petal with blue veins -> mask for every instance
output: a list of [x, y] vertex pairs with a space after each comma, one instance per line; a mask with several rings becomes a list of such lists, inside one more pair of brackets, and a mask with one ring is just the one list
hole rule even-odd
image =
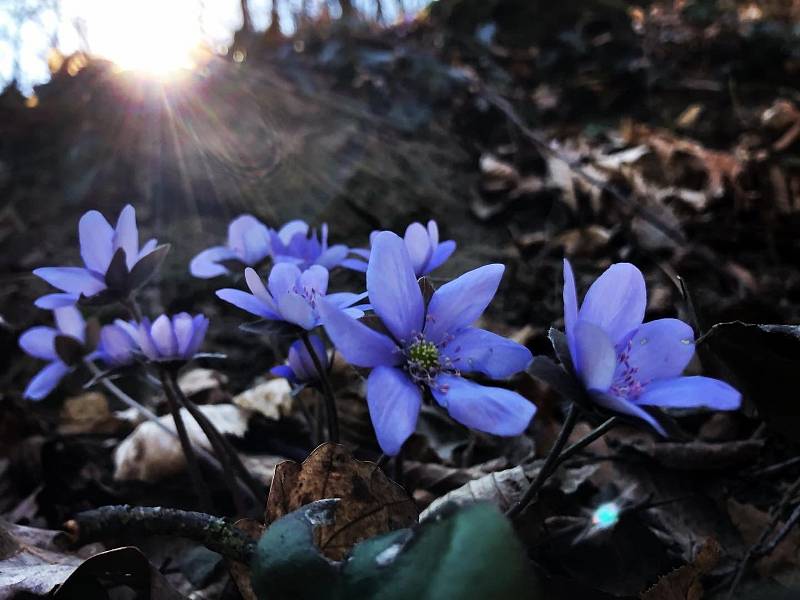
[[399, 350], [393, 341], [386, 336], [370, 328], [353, 318], [345, 314], [338, 308], [330, 304], [323, 299], [320, 303], [319, 310], [324, 328], [334, 345], [347, 361], [356, 366], [363, 367], [375, 367], [381, 365], [389, 366], [398, 364], [401, 359]]
[[392, 232], [381, 232], [375, 238], [367, 271], [367, 288], [370, 300], [375, 312], [393, 335], [399, 340], [410, 341], [413, 336], [422, 332], [424, 309], [423, 298], [403, 240]]
[[578, 319], [592, 323], [605, 331], [614, 345], [618, 344], [632, 331], [642, 323], [645, 313], [647, 298], [644, 278], [638, 268], [629, 263], [616, 263], [607, 269], [591, 286], [579, 311]]
[[367, 401], [370, 415], [380, 447], [387, 456], [394, 456], [399, 452], [403, 444], [415, 430], [421, 405], [422, 395], [420, 390], [403, 371], [392, 367], [378, 366], [371, 371], [367, 383]]
[[441, 354], [449, 359], [457, 370], [464, 372], [479, 372], [495, 379], [506, 378], [526, 368], [532, 359], [531, 352], [525, 347], [511, 340], [485, 330], [477, 328], [466, 328], [459, 333], [441, 349]]
[[495, 295], [504, 271], [504, 266], [500, 264], [491, 264], [470, 271], [443, 285], [434, 292], [430, 302], [424, 331], [426, 339], [437, 343], [444, 340], [448, 334], [456, 334], [459, 330], [472, 324], [479, 318]]
[[433, 395], [437, 402], [446, 409], [453, 419], [472, 429], [500, 436], [518, 436], [525, 431], [536, 412], [535, 405], [515, 392], [502, 388], [484, 386], [454, 375], [439, 375], [431, 387]]
[[712, 378], [700, 376], [690, 376], [658, 380], [647, 385], [642, 393], [636, 400], [637, 404], [673, 408], [687, 408], [704, 407], [716, 410], [737, 410], [741, 404], [741, 394], [734, 388], [725, 382]]

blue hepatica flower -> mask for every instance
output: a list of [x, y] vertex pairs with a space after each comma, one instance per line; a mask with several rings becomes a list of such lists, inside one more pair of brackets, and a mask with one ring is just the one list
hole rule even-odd
[[[115, 325], [124, 331], [136, 345], [136, 351], [142, 354], [149, 360], [159, 362], [188, 361], [194, 357], [203, 341], [209, 324], [209, 319], [202, 314], [192, 315], [182, 312], [171, 317], [162, 314], [152, 322], [146, 317], [139, 323], [119, 320], [115, 321]], [[114, 342], [121, 345], [117, 348], [120, 354], [124, 354], [124, 340], [119, 339]]]
[[255, 315], [268, 320], [285, 321], [310, 331], [320, 324], [319, 301], [323, 296], [333, 305], [356, 317], [363, 316], [363, 311], [352, 305], [364, 298], [367, 294], [339, 293], [326, 295], [328, 285], [329, 273], [327, 269], [319, 265], [313, 265], [302, 272], [295, 264], [285, 263], [278, 263], [271, 269], [266, 286], [253, 268], [245, 268], [245, 279], [251, 293], [229, 288], [219, 290], [215, 293], [219, 298]]
[[[404, 237], [404, 241], [415, 275], [419, 277], [428, 274], [445, 262], [457, 248], [454, 240], [439, 242], [439, 233], [437, 223], [431, 219], [426, 227], [417, 222], [411, 224], [407, 227]], [[354, 249], [352, 251], [358, 258], [350, 258], [345, 261], [345, 265], [355, 270], [366, 271], [370, 254], [370, 250]], [[379, 232], [375, 231], [370, 236], [371, 246]]]
[[681, 375], [694, 354], [694, 333], [690, 326], [678, 319], [666, 318], [643, 323], [646, 306], [646, 291], [644, 278], [636, 267], [628, 263], [617, 263], [608, 268], [590, 287], [579, 310], [573, 271], [565, 259], [563, 299], [564, 303], [566, 336], [574, 368], [594, 400], [606, 409], [644, 419], [663, 435], [665, 430], [640, 406], [683, 408], [704, 407], [719, 410], [734, 410], [740, 408], [741, 394], [726, 383], [713, 378]]
[[[41, 308], [50, 309], [73, 304], [82, 296], [87, 297], [95, 296], [115, 285], [107, 277], [112, 261], [119, 251], [123, 252], [124, 264], [118, 266], [123, 269], [125, 278], [132, 273], [138, 263], [157, 249], [157, 240], [151, 239], [140, 248], [134, 207], [127, 204], [121, 212], [114, 229], [102, 214], [95, 210], [89, 211], [82, 216], [79, 223], [79, 233], [80, 251], [85, 267], [45, 267], [34, 270], [34, 274], [62, 291], [62, 293], [49, 294], [36, 300], [35, 305]], [[148, 267], [148, 276], [151, 271]], [[141, 279], [145, 279], [143, 273]]]
[[319, 265], [329, 270], [339, 266], [344, 266], [345, 260], [350, 251], [347, 246], [340, 244], [328, 246], [328, 224], [322, 224], [319, 238], [316, 231], [309, 228], [308, 224], [300, 220], [295, 220], [286, 224], [278, 231], [270, 230], [271, 246], [271, 255], [274, 263], [291, 263], [302, 269], [307, 269], [313, 265]]
[[200, 278], [210, 278], [229, 273], [229, 269], [225, 265], [225, 261], [236, 261], [246, 266], [255, 266], [263, 260], [270, 254], [271, 248], [270, 241], [271, 233], [269, 228], [252, 215], [246, 214], [238, 217], [229, 224], [227, 242], [225, 246], [214, 246], [201, 252], [193, 258], [190, 264], [190, 271], [193, 276]]
[[[20, 336], [19, 345], [28, 355], [48, 361], [47, 365], [31, 380], [24, 392], [24, 397], [35, 400], [39, 400], [45, 397], [56, 387], [63, 377], [75, 369], [77, 365], [73, 363], [69, 364], [58, 354], [56, 340], [61, 336], [71, 341], [71, 346], [78, 348], [84, 347], [86, 343], [86, 324], [79, 310], [73, 306], [59, 307], [53, 311], [56, 327], [37, 326], [27, 330]], [[89, 353], [87, 348], [84, 353]]]
[[[287, 364], [278, 366], [271, 369], [271, 373], [279, 377], [284, 377], [293, 383], [302, 384], [318, 380], [319, 376], [311, 356], [302, 340], [297, 340], [289, 348]], [[318, 336], [310, 335], [309, 339], [320, 364], [325, 371], [329, 367], [329, 361], [328, 356], [324, 342]]]
[[351, 364], [372, 369], [367, 382], [368, 407], [380, 446], [387, 455], [395, 455], [415, 428], [424, 390], [429, 389], [435, 400], [457, 421], [476, 430], [503, 436], [514, 436], [524, 432], [535, 412], [535, 406], [517, 393], [502, 388], [479, 385], [462, 377], [462, 373], [477, 372], [496, 379], [507, 377], [525, 368], [533, 358], [527, 348], [493, 333], [471, 326], [484, 311], [495, 294], [504, 270], [502, 265], [494, 264], [475, 269], [440, 287], [426, 308], [405, 242], [392, 232], [381, 232], [374, 238], [367, 274], [367, 289], [372, 306], [388, 332], [384, 334], [370, 328], [328, 303], [321, 303], [323, 325], [336, 347]]

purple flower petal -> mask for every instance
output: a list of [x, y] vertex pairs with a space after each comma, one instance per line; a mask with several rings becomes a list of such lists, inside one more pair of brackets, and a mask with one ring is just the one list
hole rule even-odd
[[167, 316], [162, 314], [154, 321], [150, 330], [151, 337], [160, 357], [165, 358], [177, 355], [177, 340], [170, 320]]
[[614, 345], [620, 343], [628, 334], [642, 323], [645, 313], [647, 297], [644, 278], [638, 268], [629, 263], [617, 263], [608, 268], [592, 285], [586, 295], [579, 312], [579, 319], [597, 325], [607, 333]]
[[215, 246], [202, 251], [193, 258], [190, 264], [190, 272], [192, 276], [200, 278], [211, 278], [228, 273], [229, 271], [226, 267], [219, 263], [220, 261], [237, 259], [237, 254], [225, 246]]
[[536, 412], [536, 406], [517, 393], [502, 388], [483, 386], [455, 375], [439, 375], [431, 388], [434, 397], [439, 404], [445, 408], [453, 419], [472, 429], [500, 436], [516, 436], [524, 432]]
[[107, 325], [102, 328], [100, 334], [100, 344], [103, 356], [108, 358], [112, 364], [117, 365], [127, 364], [132, 361], [135, 348], [135, 343], [128, 333], [123, 329], [115, 325]]
[[667, 436], [666, 432], [663, 428], [651, 415], [641, 408], [628, 400], [608, 394], [600, 393], [596, 393], [591, 395], [595, 403], [611, 411], [631, 416], [643, 420], [653, 427], [661, 436]]
[[252, 314], [266, 319], [279, 320], [281, 316], [267, 307], [253, 295], [237, 289], [227, 288], [216, 291], [217, 297], [231, 304]]
[[228, 227], [227, 246], [246, 264], [251, 265], [267, 256], [270, 250], [270, 237], [269, 230], [263, 223], [253, 216], [248, 214], [243, 214], [231, 221]]
[[86, 269], [78, 267], [45, 267], [34, 270], [33, 273], [53, 286], [70, 294], [78, 296], [82, 294], [85, 296], [92, 296], [107, 288], [105, 283]]
[[26, 353], [34, 357], [50, 361], [57, 360], [57, 355], [55, 349], [55, 338], [58, 333], [54, 328], [39, 326], [27, 330], [19, 337], [19, 345]]
[[74, 305], [79, 300], [79, 296], [65, 293], [52, 293], [38, 298], [34, 301], [34, 305], [41, 309], [50, 310], [61, 307]]
[[479, 372], [495, 379], [505, 378], [526, 368], [532, 359], [531, 352], [525, 347], [513, 341], [485, 330], [477, 328], [467, 328], [456, 335], [454, 339], [446, 344], [441, 352], [442, 356], [449, 358], [456, 369], [465, 372]]
[[317, 324], [318, 317], [309, 303], [305, 298], [294, 292], [288, 292], [277, 298], [277, 304], [281, 317], [288, 322], [293, 323], [307, 330], [313, 329]]
[[327, 292], [329, 277], [329, 272], [325, 267], [318, 265], [313, 265], [301, 273], [298, 279], [298, 283], [299, 287], [309, 293], [313, 291], [323, 295]]
[[86, 323], [80, 311], [75, 306], [69, 306], [56, 309], [53, 312], [57, 328], [60, 332], [79, 340], [85, 343], [85, 335]]
[[427, 224], [427, 231], [430, 243], [432, 249], [436, 249], [439, 244], [439, 233], [438, 226], [435, 220], [429, 220]]
[[349, 251], [348, 246], [337, 244], [323, 251], [316, 260], [316, 264], [320, 265], [330, 270], [337, 266], [342, 265]]
[[628, 365], [636, 370], [636, 379], [642, 382], [647, 382], [655, 379], [670, 378], [680, 375], [686, 367], [694, 354], [694, 337], [692, 327], [677, 319], [665, 318], [645, 323], [637, 329], [627, 346]]
[[[296, 377], [300, 381], [311, 381], [319, 378], [314, 362], [303, 341], [299, 340], [291, 345], [288, 355], [288, 362]], [[328, 364], [328, 358], [326, 348], [324, 342], [316, 335], [309, 336], [311, 344], [323, 369], [327, 368]]]
[[345, 308], [351, 306], [357, 302], [367, 298], [368, 294], [366, 292], [358, 294], [347, 292], [340, 292], [338, 293], [328, 294], [324, 297], [328, 303], [341, 308]]
[[191, 340], [186, 349], [183, 353], [182, 357], [186, 359], [190, 359], [196, 354], [203, 342], [210, 322], [208, 318], [205, 315], [199, 314], [193, 318], [193, 332]]
[[361, 367], [376, 367], [382, 365], [390, 366], [398, 364], [401, 358], [399, 350], [391, 339], [343, 313], [343, 312], [323, 299], [319, 305], [319, 310], [325, 330], [333, 343], [349, 363]]
[[277, 233], [278, 236], [281, 242], [286, 245], [290, 244], [296, 235], [306, 236], [308, 232], [308, 227], [307, 223], [301, 220], [294, 220], [285, 224]]
[[452, 255], [456, 248], [456, 242], [452, 240], [448, 240], [441, 243], [436, 247], [426, 268], [426, 274], [429, 273], [437, 268], [442, 264]]
[[403, 444], [415, 430], [421, 404], [422, 395], [420, 389], [399, 369], [379, 365], [371, 371], [367, 383], [367, 399], [370, 416], [380, 447], [387, 456], [394, 456], [399, 452]]
[[657, 380], [646, 386], [643, 392], [636, 400], [636, 404], [676, 408], [684, 408], [705, 407], [716, 410], [737, 410], [741, 404], [741, 394], [727, 383], [713, 378], [698, 376], [690, 376]]
[[578, 302], [574, 275], [569, 261], [565, 258], [563, 261], [563, 271], [564, 283], [562, 296], [563, 296], [564, 313], [565, 331], [573, 362], [577, 361], [573, 349], [575, 347], [574, 338], [574, 328], [578, 318]]
[[422, 224], [416, 222], [409, 225], [405, 231], [404, 242], [414, 271], [417, 276], [421, 276], [431, 256], [433, 251], [431, 244], [429, 233]]
[[266, 288], [261, 278], [253, 268], [247, 267], [244, 272], [247, 285], [254, 296], [271, 311], [277, 315], [278, 311], [277, 307], [273, 298]]
[[409, 340], [416, 334], [421, 333], [423, 326], [424, 305], [422, 295], [403, 240], [392, 232], [382, 232], [375, 237], [367, 273], [367, 288], [370, 300], [376, 313], [394, 336], [400, 340]]
[[95, 210], [91, 210], [84, 214], [79, 221], [79, 236], [81, 256], [87, 268], [98, 273], [105, 273], [111, 261], [113, 254], [113, 242], [114, 230], [102, 214]]
[[287, 365], [279, 365], [270, 369], [270, 373], [275, 376], [284, 378], [292, 382], [298, 381], [298, 379], [292, 368]]
[[470, 325], [479, 318], [495, 295], [504, 271], [504, 266], [500, 264], [491, 264], [470, 271], [443, 285], [433, 295], [430, 302], [424, 331], [427, 339], [434, 342], [443, 341], [448, 334], [454, 335], [461, 329]]
[[280, 296], [284, 295], [290, 290], [294, 289], [296, 283], [301, 274], [299, 267], [290, 263], [279, 263], [273, 266], [268, 277], [267, 288], [277, 304]]
[[151, 238], [141, 247], [137, 257], [136, 262], [140, 261], [143, 258], [154, 251], [158, 245], [156, 238]]
[[605, 392], [611, 385], [617, 364], [614, 346], [605, 331], [590, 322], [579, 320], [574, 329], [575, 346], [573, 353], [575, 357], [575, 367], [587, 389]]
[[363, 260], [359, 258], [348, 258], [339, 263], [344, 267], [355, 271], [362, 272], [366, 272], [368, 265], [368, 263]]
[[194, 330], [194, 324], [192, 316], [185, 312], [181, 312], [172, 317], [172, 325], [177, 345], [177, 354], [184, 357], [192, 341]]
[[160, 358], [158, 350], [151, 334], [151, 324], [148, 318], [144, 318], [136, 330], [135, 339], [139, 347], [148, 359], [153, 360], [157, 360]]
[[136, 221], [135, 210], [132, 205], [126, 205], [121, 212], [118, 219], [115, 230], [113, 247], [115, 252], [118, 248], [122, 248], [125, 252], [126, 258], [126, 263], [129, 270], [133, 268], [137, 260], [139, 251], [138, 236], [138, 231]]
[[24, 392], [24, 397], [34, 400], [40, 400], [47, 396], [58, 384], [61, 380], [71, 369], [65, 364], [59, 360], [50, 363], [37, 373], [29, 383]]

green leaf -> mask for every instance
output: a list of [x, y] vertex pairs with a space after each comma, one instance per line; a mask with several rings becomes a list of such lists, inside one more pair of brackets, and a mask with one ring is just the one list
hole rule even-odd
[[446, 508], [437, 516], [414, 529], [397, 531], [359, 544], [344, 569], [346, 597], [382, 600], [433, 600], [443, 598], [457, 598], [461, 600], [537, 598], [537, 587], [529, 566], [523, 546], [514, 534], [511, 524], [493, 505], [477, 504], [459, 510]]
[[321, 555], [314, 542], [313, 531], [316, 526], [332, 522], [337, 500], [321, 500], [305, 506], [281, 518], [270, 525], [258, 543], [251, 567], [253, 588], [258, 598], [273, 600], [310, 600], [318, 598], [337, 599], [339, 564]]
[[355, 598], [367, 600], [435, 600], [446, 598], [465, 600], [539, 598], [538, 586], [532, 574], [523, 546], [516, 537], [509, 521], [492, 505], [478, 504], [464, 508], [446, 507], [433, 518], [414, 528], [400, 530], [372, 538], [357, 545], [345, 561], [337, 563], [323, 557], [313, 543], [313, 528], [331, 516], [332, 500], [313, 503], [280, 519], [271, 525], [260, 541], [252, 567], [254, 588], [258, 597], [263, 599], [334, 600]]

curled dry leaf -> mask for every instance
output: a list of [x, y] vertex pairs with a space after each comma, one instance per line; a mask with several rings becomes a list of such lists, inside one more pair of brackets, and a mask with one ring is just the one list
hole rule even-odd
[[[150, 421], [141, 424], [119, 444], [114, 454], [115, 471], [113, 476], [117, 480], [138, 480], [152, 482], [158, 481], [181, 472], [186, 464], [184, 455], [177, 437], [166, 432]], [[212, 423], [220, 433], [239, 437], [243, 437], [247, 430], [250, 413], [239, 407], [229, 404], [203, 405], [198, 407]], [[190, 438], [194, 444], [210, 450], [211, 446], [201, 428], [185, 409], [180, 410]], [[175, 433], [175, 425], [171, 415], [159, 417], [159, 421], [171, 431]]]
[[[544, 461], [540, 460], [524, 468], [520, 466], [492, 473], [471, 481], [434, 501], [419, 517], [422, 522], [435, 513], [443, 506], [450, 503], [461, 506], [481, 502], [489, 502], [498, 507], [501, 511], [505, 511], [520, 499], [538, 473]], [[560, 469], [549, 479], [546, 485], [551, 486], [556, 482], [562, 492], [566, 494], [572, 494], [597, 471], [598, 465], [588, 465], [584, 467]]]
[[414, 461], [404, 461], [403, 466], [404, 483], [411, 489], [421, 488], [437, 495], [445, 493], [491, 473], [502, 470], [508, 466], [508, 461], [503, 456], [468, 468], [455, 468], [436, 463], [426, 463]]
[[641, 595], [641, 600], [700, 600], [705, 596], [701, 578], [712, 571], [716, 566], [720, 557], [721, 549], [717, 541], [709, 537], [700, 548], [692, 562], [676, 569], [670, 573], [660, 578], [656, 584]]
[[265, 521], [271, 523], [301, 507], [317, 500], [328, 498], [339, 498], [333, 524], [317, 528], [314, 533], [317, 546], [327, 557], [340, 561], [355, 544], [365, 539], [417, 523], [418, 512], [412, 499], [404, 489], [389, 479], [375, 463], [355, 460], [342, 445], [325, 443], [314, 450], [302, 464], [290, 461], [284, 462], [277, 467], [267, 502]]
[[239, 394], [233, 398], [233, 403], [242, 408], [258, 412], [270, 419], [277, 420], [291, 413], [293, 402], [292, 391], [289, 382], [283, 378], [277, 378], [258, 385]]
[[26, 594], [40, 596], [47, 595], [57, 586], [64, 582], [81, 563], [82, 559], [74, 555], [63, 553], [57, 543], [57, 539], [65, 534], [60, 532], [19, 526], [0, 521], [0, 600], [15, 598]]

